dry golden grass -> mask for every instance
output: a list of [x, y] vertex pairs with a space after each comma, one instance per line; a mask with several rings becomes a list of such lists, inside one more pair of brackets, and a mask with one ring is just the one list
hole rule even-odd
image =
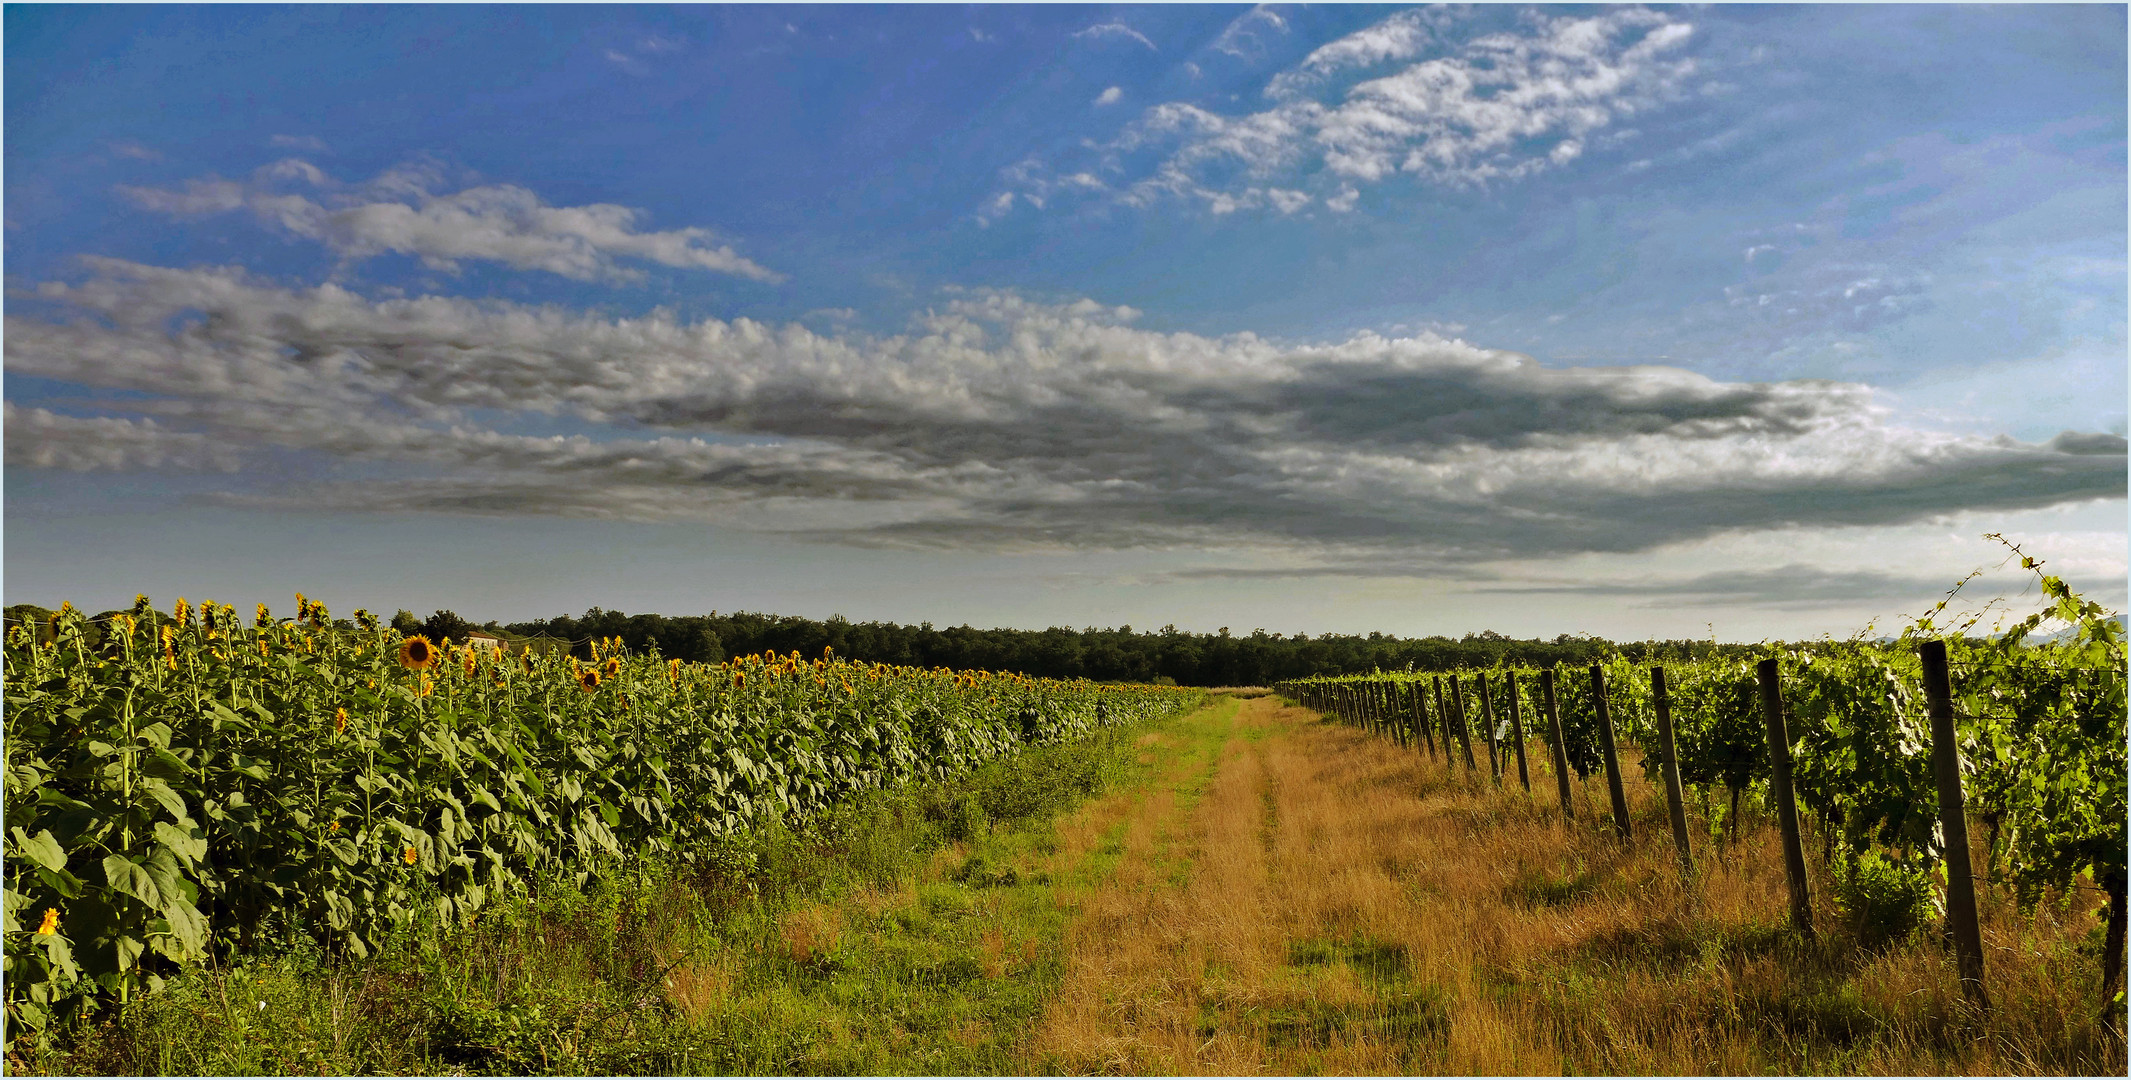
[[[1626, 766], [1635, 840], [1623, 846], [1590, 810], [1605, 806], [1602, 781], [1576, 799], [1577, 822], [1565, 827], [1543, 755], [1534, 754], [1533, 794], [1457, 768], [1267, 698], [1244, 702], [1213, 779], [1186, 820], [1159, 790], [1137, 808], [1118, 798], [1060, 845], [1062, 850], [1125, 825], [1124, 851], [1115, 875], [1079, 894], [1064, 983], [1023, 1054], [1028, 1070], [1088, 1073], [1718, 1074], [1828, 1072], [1887, 1074], [2123, 1074], [2123, 1047], [2096, 1024], [2098, 970], [2070, 947], [2094, 925], [2087, 900], [2023, 916], [2003, 897], [1987, 893], [1983, 924], [1995, 1010], [1980, 1015], [1960, 998], [1950, 956], [1927, 935], [1879, 952], [1857, 948], [1816, 881], [1817, 944], [1784, 933], [1788, 897], [1774, 827], [1750, 822], [1734, 848], [1714, 851], [1697, 840], [1697, 881], [1681, 883], [1660, 796]], [[1181, 885], [1161, 868], [1181, 855], [1191, 860]]]

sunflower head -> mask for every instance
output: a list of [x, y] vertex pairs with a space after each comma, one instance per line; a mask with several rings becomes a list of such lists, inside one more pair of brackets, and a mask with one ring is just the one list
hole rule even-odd
[[412, 846], [406, 846], [403, 851], [403, 859], [406, 864], [413, 865], [418, 862], [419, 856], [416, 848]]
[[621, 660], [617, 657], [610, 657], [606, 662], [604, 666], [604, 673], [606, 677], [611, 678], [619, 676], [621, 668]]
[[411, 670], [420, 671], [430, 666], [436, 660], [436, 646], [424, 635], [415, 635], [403, 640], [398, 655], [401, 665]]
[[477, 662], [476, 650], [469, 645], [462, 651], [462, 666], [464, 674], [470, 678], [476, 674]]
[[586, 692], [595, 692], [600, 685], [601, 677], [598, 668], [587, 668], [581, 670], [578, 675], [579, 686]]
[[136, 617], [143, 617], [151, 606], [151, 601], [145, 593], [137, 593], [134, 602], [132, 612]]
[[294, 593], [297, 609], [297, 618], [300, 622], [309, 616], [309, 602], [301, 592]]
[[336, 710], [335, 724], [335, 734], [344, 733], [348, 721], [348, 717], [345, 708], [340, 708]]
[[59, 920], [59, 911], [55, 908], [47, 908], [36, 934], [40, 936], [52, 935], [56, 932]]
[[255, 626], [264, 627], [271, 623], [270, 611], [267, 605], [262, 602], [256, 605]]

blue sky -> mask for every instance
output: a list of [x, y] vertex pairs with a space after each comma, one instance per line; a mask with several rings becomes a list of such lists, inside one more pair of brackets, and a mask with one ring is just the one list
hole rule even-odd
[[117, 606], [137, 591], [268, 601], [297, 589], [353, 605], [513, 619], [600, 606], [679, 613], [730, 608], [988, 625], [1264, 625], [1273, 630], [1761, 637], [1847, 631], [1924, 607], [2010, 533], [2111, 604], [2125, 592], [2125, 7], [1273, 7], [8, 7], [5, 18], [6, 600]]

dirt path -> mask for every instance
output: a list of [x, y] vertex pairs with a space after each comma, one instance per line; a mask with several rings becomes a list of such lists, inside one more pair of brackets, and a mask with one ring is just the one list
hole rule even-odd
[[[1463, 920], [1444, 920], [1425, 900], [1442, 888], [1407, 869], [1420, 863], [1425, 801], [1414, 796], [1419, 764], [1411, 754], [1263, 698], [1244, 702], [1218, 752], [1216, 767], [1176, 852], [1150, 845], [1129, 849], [1115, 876], [1081, 895], [1081, 916], [1068, 934], [1068, 972], [1032, 1043], [1030, 1064], [1086, 1073], [1183, 1074], [1393, 1073], [1411, 1071], [1550, 1071], [1561, 1059], [1547, 1047], [1516, 1047], [1499, 1037], [1503, 1019], [1449, 976], [1475, 942]], [[1183, 857], [1193, 866], [1181, 882], [1158, 889], [1153, 865]], [[1448, 961], [1422, 971], [1412, 960], [1418, 954]]]
[[[1992, 1019], [1990, 1030], [1968, 1027], [1942, 952], [1925, 940], [1878, 955], [1800, 946], [1782, 934], [1784, 887], [1772, 829], [1755, 829], [1730, 853], [1704, 852], [1703, 874], [1691, 889], [1677, 877], [1660, 799], [1637, 775], [1628, 778], [1638, 838], [1622, 847], [1597, 820], [1563, 825], [1551, 775], [1535, 759], [1532, 796], [1477, 775], [1265, 697], [1167, 728], [1148, 742], [1165, 763], [1154, 784], [1090, 807], [1063, 832], [1062, 859], [1110, 836], [1116, 864], [1057, 896], [1070, 910], [1063, 981], [1020, 1054], [1021, 1071], [1116, 1074], [1658, 1074], [2044, 1072], [2120, 1056], [2046, 1030], [2047, 1017], [2078, 1015], [2077, 994], [2044, 963], [1996, 969], [2030, 1020]], [[2006, 925], [1997, 932], [2041, 958], [2048, 938], [2064, 964], [2065, 927]]]

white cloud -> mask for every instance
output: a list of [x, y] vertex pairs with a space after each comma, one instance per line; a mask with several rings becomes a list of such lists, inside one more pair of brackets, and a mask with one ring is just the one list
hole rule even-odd
[[1327, 207], [1335, 212], [1344, 213], [1351, 212], [1355, 207], [1359, 198], [1359, 190], [1351, 185], [1344, 185], [1337, 194], [1325, 200]]
[[1265, 89], [1266, 96], [1288, 100], [1333, 77], [1353, 69], [1414, 58], [1435, 42], [1435, 28], [1447, 23], [1447, 16], [1439, 10], [1422, 8], [1400, 12], [1376, 24], [1317, 48], [1295, 67], [1274, 76]]
[[1288, 30], [1286, 22], [1267, 5], [1259, 4], [1250, 11], [1230, 22], [1210, 46], [1213, 50], [1244, 60], [1260, 59], [1266, 51], [1266, 45], [1260, 34], [1268, 30], [1284, 36]]
[[[1093, 146], [1093, 155], [1107, 168], [1154, 156], [1138, 177], [1120, 186], [1124, 202], [1145, 207], [1163, 198], [1185, 197], [1219, 214], [1254, 204], [1248, 189], [1276, 180], [1331, 200], [1334, 192], [1403, 174], [1450, 187], [1478, 187], [1520, 179], [1576, 161], [1618, 120], [1680, 96], [1697, 66], [1681, 52], [1693, 29], [1666, 13], [1619, 7], [1588, 15], [1530, 15], [1519, 29], [1456, 40], [1453, 16], [1438, 11], [1403, 12], [1317, 49], [1296, 66], [1273, 75], [1264, 90], [1276, 103], [1263, 111], [1231, 115], [1185, 101], [1152, 105], [1111, 141]], [[1265, 10], [1239, 18], [1223, 38], [1282, 23]], [[1040, 163], [1020, 169], [1024, 188], [1076, 167]], [[1356, 78], [1390, 64], [1389, 72]]]
[[1104, 90], [1095, 98], [1093, 103], [1098, 106], [1105, 106], [1114, 104], [1121, 100], [1123, 93], [1120, 87], [1113, 85]]
[[294, 149], [318, 153], [328, 152], [329, 148], [322, 138], [306, 135], [301, 136], [276, 134], [270, 137], [269, 144], [275, 147]]
[[[514, 185], [482, 185], [439, 195], [432, 190], [442, 181], [431, 168], [415, 166], [391, 170], [359, 188], [340, 185], [310, 163], [290, 158], [261, 170], [250, 181], [193, 180], [179, 190], [121, 186], [116, 190], [144, 209], [175, 216], [198, 216], [248, 209], [266, 225], [321, 243], [347, 258], [366, 258], [390, 252], [418, 257], [435, 270], [456, 271], [461, 260], [493, 261], [521, 270], [541, 270], [580, 280], [635, 280], [643, 276], [617, 260], [637, 260], [679, 269], [701, 269], [775, 283], [785, 278], [722, 245], [713, 246], [713, 233], [700, 227], [648, 232], [637, 228], [643, 212], [609, 203], [560, 208], [547, 204], [530, 190]], [[322, 190], [322, 200], [288, 189], [289, 183]]]
[[1268, 188], [1266, 194], [1269, 201], [1283, 214], [1291, 214], [1305, 207], [1312, 201], [1312, 197], [1306, 192], [1276, 188]]
[[[2124, 439], [2075, 434], [2040, 444], [1920, 431], [1891, 424], [1867, 386], [1826, 382], [1728, 383], [1661, 367], [1555, 368], [1432, 333], [1283, 345], [1246, 333], [1216, 337], [1135, 329], [1136, 312], [1086, 301], [1049, 305], [986, 289], [952, 292], [900, 334], [821, 333], [798, 324], [597, 315], [558, 308], [438, 297], [371, 299], [334, 285], [292, 290], [227, 270], [175, 270], [93, 258], [85, 282], [44, 284], [9, 305], [6, 372], [125, 393], [130, 418], [83, 421], [23, 409], [8, 413], [9, 463], [56, 468], [227, 467], [222, 448], [303, 450], [354, 469], [287, 480], [269, 470], [246, 474], [269, 491], [243, 498], [377, 509], [702, 520], [872, 544], [1099, 549], [1212, 543], [1321, 557], [1486, 558], [1643, 549], [1736, 531], [1916, 522], [1964, 510], [2007, 510], [2123, 497]], [[620, 437], [512, 435], [500, 426], [535, 419], [548, 429], [595, 425]], [[382, 465], [409, 478], [386, 484], [365, 478]]]
[[1077, 38], [1121, 37], [1138, 42], [1152, 51], [1159, 51], [1154, 43], [1143, 34], [1121, 22], [1114, 21], [1106, 23], [1092, 25], [1071, 35]]

